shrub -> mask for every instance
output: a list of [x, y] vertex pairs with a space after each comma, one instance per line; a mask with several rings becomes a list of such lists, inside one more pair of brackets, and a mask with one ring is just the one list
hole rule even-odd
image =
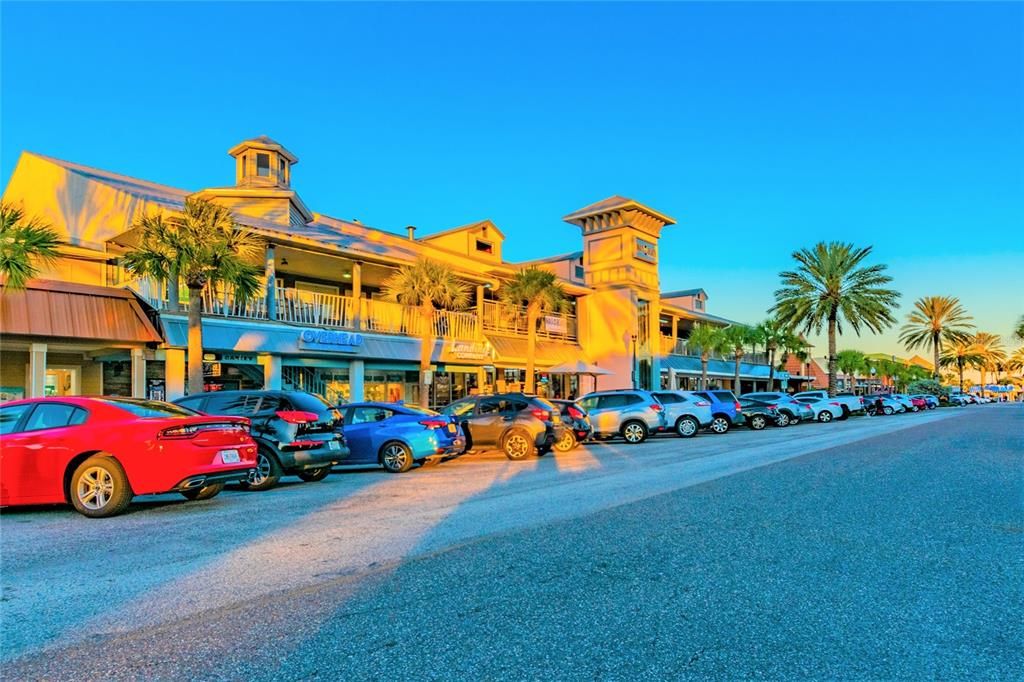
[[942, 398], [948, 398], [950, 388], [942, 386], [938, 381], [930, 379], [924, 380], [918, 380], [910, 383], [907, 388], [907, 393], [911, 395], [918, 394], [928, 394]]

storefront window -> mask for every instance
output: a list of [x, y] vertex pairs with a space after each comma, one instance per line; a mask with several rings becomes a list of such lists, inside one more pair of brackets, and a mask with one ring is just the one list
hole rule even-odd
[[476, 371], [468, 372], [454, 371], [452, 372], [435, 372], [433, 376], [433, 382], [430, 386], [429, 401], [431, 407], [435, 409], [442, 408], [454, 401], [472, 394], [478, 391], [478, 379]]

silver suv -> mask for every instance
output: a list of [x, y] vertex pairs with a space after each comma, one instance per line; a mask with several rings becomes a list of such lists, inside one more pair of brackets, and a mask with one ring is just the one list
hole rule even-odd
[[687, 438], [695, 436], [701, 428], [709, 427], [713, 420], [711, 403], [700, 396], [688, 391], [656, 391], [652, 394], [664, 405], [667, 426], [675, 430], [676, 434], [682, 437]]
[[642, 443], [650, 434], [664, 431], [667, 426], [664, 407], [652, 393], [640, 390], [616, 390], [591, 393], [579, 400], [580, 405], [588, 412], [592, 422], [594, 435], [600, 438], [621, 436], [630, 444]]

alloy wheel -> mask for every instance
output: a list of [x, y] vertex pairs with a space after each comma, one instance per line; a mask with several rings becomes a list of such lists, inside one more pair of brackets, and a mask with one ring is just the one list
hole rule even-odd
[[711, 424], [710, 428], [714, 433], [721, 434], [726, 433], [729, 429], [729, 422], [726, 418], [718, 416], [714, 418]]
[[626, 441], [630, 443], [640, 443], [644, 438], [644, 431], [642, 426], [636, 423], [629, 423], [623, 430], [623, 435]]
[[832, 414], [828, 411], [824, 411], [818, 417], [819, 421], [823, 423], [828, 423], [833, 419]]
[[79, 479], [76, 492], [79, 501], [85, 508], [96, 511], [106, 507], [114, 493], [114, 480], [110, 472], [103, 467], [93, 466], [86, 470]]
[[556, 443], [555, 448], [558, 452], [568, 452], [574, 448], [576, 444], [576, 439], [572, 432], [566, 430], [560, 440]]
[[683, 437], [689, 437], [695, 435], [698, 429], [697, 423], [691, 418], [683, 417], [677, 424], [676, 430], [679, 435]]
[[266, 481], [271, 473], [271, 464], [269, 459], [264, 453], [260, 452], [257, 459], [257, 467], [249, 472], [248, 483], [251, 485], [259, 485]]
[[408, 455], [406, 451], [400, 444], [392, 443], [385, 448], [383, 455], [384, 464], [390, 469], [395, 470], [401, 469], [406, 466]]
[[760, 430], [764, 428], [767, 424], [766, 420], [762, 415], [757, 415], [751, 418], [751, 424], [752, 428], [756, 430]]
[[789, 416], [785, 413], [780, 413], [779, 418], [778, 416], [777, 422], [778, 426], [783, 427], [788, 426], [790, 422]]
[[505, 449], [508, 456], [513, 459], [525, 458], [529, 452], [529, 443], [523, 435], [518, 433], [513, 433], [506, 438], [505, 445]]

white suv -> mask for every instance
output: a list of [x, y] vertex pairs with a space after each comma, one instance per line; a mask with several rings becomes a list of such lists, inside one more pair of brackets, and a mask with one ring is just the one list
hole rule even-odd
[[700, 396], [688, 391], [656, 391], [652, 394], [665, 406], [666, 422], [667, 426], [674, 429], [677, 434], [681, 437], [687, 438], [695, 436], [701, 428], [705, 428], [711, 425], [713, 418], [711, 403]]
[[652, 433], [660, 432], [666, 429], [665, 407], [650, 392], [639, 390], [598, 391], [587, 395], [578, 401], [590, 416], [595, 437], [602, 438], [621, 436], [630, 444], [642, 443]]

